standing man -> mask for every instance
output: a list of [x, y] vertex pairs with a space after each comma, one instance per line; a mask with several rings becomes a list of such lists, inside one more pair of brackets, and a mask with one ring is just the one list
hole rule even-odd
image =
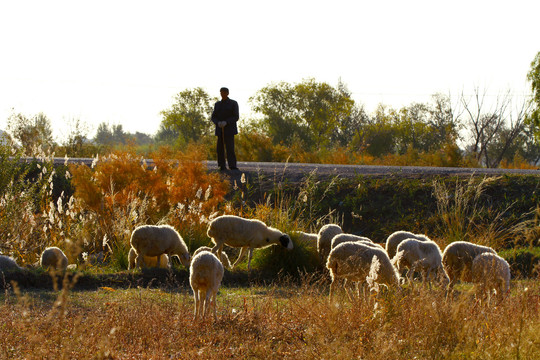
[[239, 110], [238, 103], [228, 97], [230, 91], [225, 87], [220, 88], [221, 100], [215, 103], [214, 109], [211, 118], [212, 122], [216, 125], [215, 134], [217, 137], [217, 160], [220, 171], [226, 171], [225, 160], [225, 151], [226, 149], [227, 162], [231, 170], [238, 170], [236, 160], [234, 145], [234, 135], [238, 134], [237, 126], [236, 124], [239, 118]]

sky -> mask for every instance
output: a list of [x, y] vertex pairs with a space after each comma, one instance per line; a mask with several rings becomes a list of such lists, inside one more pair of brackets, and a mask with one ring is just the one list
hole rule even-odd
[[535, 56], [540, 51], [539, 0], [490, 1], [478, 0], [430, 1], [398, 0], [361, 1], [331, 0], [218, 1], [208, 0], [175, 1], [93, 0], [0, 1], [0, 129], [5, 129], [8, 117], [14, 112], [30, 116], [42, 112], [51, 120], [54, 136], [59, 141], [67, 136], [75, 119], [87, 125], [91, 138], [100, 123], [121, 124], [125, 131], [155, 134], [162, 120], [160, 112], [171, 107], [176, 93], [201, 86], [212, 96], [219, 97], [219, 87], [227, 86], [240, 108], [240, 124], [253, 116], [248, 100], [266, 86], [283, 82], [294, 84], [310, 78], [336, 86], [341, 79], [357, 102], [371, 114], [380, 103], [397, 108], [416, 102], [429, 102], [433, 93], [449, 94], [453, 99], [478, 87], [494, 98], [507, 91], [516, 96], [527, 96], [531, 89], [526, 77]]

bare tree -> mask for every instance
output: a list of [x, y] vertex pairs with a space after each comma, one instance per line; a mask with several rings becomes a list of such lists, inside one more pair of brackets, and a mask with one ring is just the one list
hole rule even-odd
[[486, 91], [481, 92], [477, 86], [472, 96], [461, 95], [460, 102], [464, 109], [463, 113], [466, 118], [465, 123], [465, 129], [469, 132], [470, 140], [469, 149], [475, 156], [477, 160], [485, 166], [493, 168], [498, 166], [508, 150], [524, 130], [524, 120], [530, 108], [530, 103], [525, 101], [514, 107], [512, 97], [509, 90], [503, 95], [498, 95], [492, 105], [486, 105]]

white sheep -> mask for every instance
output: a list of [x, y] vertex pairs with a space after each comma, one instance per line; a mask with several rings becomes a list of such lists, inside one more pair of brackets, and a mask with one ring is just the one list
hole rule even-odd
[[250, 265], [254, 249], [266, 247], [275, 244], [280, 244], [290, 250], [294, 247], [289, 235], [283, 233], [279, 230], [268, 226], [262, 221], [254, 219], [247, 219], [232, 215], [224, 215], [218, 217], [211, 221], [208, 228], [207, 235], [211, 238], [215, 245], [212, 250], [213, 254], [218, 254], [221, 258], [222, 249], [224, 244], [233, 247], [240, 247], [241, 249], [238, 258], [232, 266], [236, 266], [245, 256], [249, 250], [248, 270], [251, 270]]
[[216, 298], [224, 273], [224, 269], [222, 264], [216, 256], [212, 252], [206, 251], [202, 251], [193, 257], [190, 268], [190, 284], [194, 293], [195, 309], [195, 320], [199, 318], [202, 314], [204, 320], [211, 304], [213, 305], [214, 319], [217, 320], [217, 309]]
[[6, 255], [0, 255], [0, 272], [17, 271], [22, 270], [22, 268], [17, 264], [16, 260]]
[[423, 235], [419, 234], [415, 234], [411, 232], [405, 231], [397, 231], [388, 236], [386, 243], [386, 251], [391, 259], [395, 257], [397, 248], [399, 244], [403, 241], [407, 239], [412, 238], [420, 240], [430, 240]]
[[[146, 266], [150, 267], [169, 268], [169, 258], [167, 254], [163, 254], [158, 257], [145, 256], [143, 261]], [[128, 270], [134, 269], [136, 264], [137, 253], [135, 249], [131, 247], [128, 254]]]
[[335, 236], [334, 236], [331, 242], [331, 250], [341, 243], [346, 242], [358, 242], [363, 243], [369, 246], [376, 246], [382, 249], [384, 249], [381, 245], [377, 244], [376, 244], [370, 239], [369, 238], [356, 235], [352, 234], [342, 233]]
[[339, 278], [357, 282], [359, 286], [368, 281], [375, 258], [378, 263], [377, 276], [376, 282], [391, 287], [399, 288], [400, 284], [399, 275], [390, 260], [385, 250], [380, 247], [357, 242], [345, 242], [336, 246], [329, 254], [326, 266], [330, 271], [332, 282], [330, 286], [330, 300], [332, 297]]
[[333, 237], [344, 232], [339, 225], [335, 224], [327, 224], [320, 228], [318, 233], [317, 246], [317, 251], [321, 260], [326, 263], [329, 254], [331, 250], [331, 244]]
[[56, 247], [47, 247], [42, 253], [40, 259], [40, 267], [58, 270], [66, 270], [68, 266], [68, 259], [64, 253], [60, 248]]
[[509, 264], [501, 257], [492, 253], [486, 252], [476, 256], [472, 262], [471, 272], [472, 278], [472, 282], [480, 287], [482, 293], [488, 295], [488, 302], [490, 301], [492, 290], [495, 290], [497, 296], [502, 299], [503, 295], [509, 291], [511, 274]]
[[442, 262], [446, 272], [450, 279], [449, 290], [451, 290], [456, 282], [460, 280], [471, 282], [472, 278], [471, 273], [472, 263], [475, 257], [483, 253], [491, 253], [496, 254], [495, 250], [491, 248], [464, 241], [457, 241], [448, 245], [445, 249], [442, 256]]
[[189, 266], [191, 258], [187, 247], [182, 238], [172, 226], [166, 225], [144, 225], [136, 228], [132, 233], [130, 243], [137, 253], [136, 262], [136, 266], [140, 268], [145, 256], [156, 257], [166, 254], [170, 257], [177, 256], [182, 264], [187, 268]]
[[294, 231], [290, 234], [293, 236], [296, 236], [298, 242], [307, 245], [307, 246], [316, 248], [317, 245], [318, 235], [317, 233], [309, 233], [301, 231]]
[[440, 278], [444, 286], [448, 285], [450, 280], [442, 264], [442, 255], [439, 246], [434, 242], [430, 240], [425, 241], [411, 238], [403, 241], [397, 247], [397, 253], [392, 261], [396, 266], [399, 272], [402, 272], [405, 268], [409, 269], [408, 275], [409, 283], [412, 284], [412, 280], [415, 270], [418, 270], [422, 273], [423, 283], [427, 280], [430, 288], [432, 279]]
[[[221, 252], [220, 260], [224, 267], [231, 269], [231, 264], [228, 256], [225, 252]], [[213, 249], [207, 246], [201, 246], [194, 251], [193, 256], [194, 257], [199, 253], [203, 251], [207, 251], [211, 252], [212, 250]]]

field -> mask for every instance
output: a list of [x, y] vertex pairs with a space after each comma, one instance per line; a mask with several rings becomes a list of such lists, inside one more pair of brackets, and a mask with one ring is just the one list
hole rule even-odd
[[[53, 167], [45, 154], [39, 161], [23, 168], [9, 157], [9, 149], [0, 154], [0, 252], [11, 256], [23, 267], [23, 271], [0, 273], [0, 359], [87, 359], [189, 359], [198, 358], [387, 359], [408, 358], [429, 359], [536, 359], [540, 351], [540, 206], [540, 183], [537, 176], [515, 176], [452, 178], [358, 177], [354, 179], [322, 179], [310, 173], [300, 183], [290, 183], [285, 175], [278, 178], [251, 177], [231, 184], [219, 174], [206, 172], [196, 152], [172, 155], [166, 152], [152, 156], [158, 167], [148, 170], [137, 156], [128, 152], [113, 154], [96, 160], [93, 166]], [[316, 232], [324, 223], [339, 223], [345, 231], [367, 236], [381, 243], [390, 232], [403, 229], [427, 234], [442, 247], [460, 239], [494, 247], [511, 265], [513, 279], [510, 294], [489, 304], [477, 296], [472, 284], [462, 283], [448, 298], [439, 286], [431, 290], [420, 287], [374, 292], [361, 300], [349, 298], [344, 291], [328, 301], [329, 277], [318, 257], [313, 243], [300, 242], [294, 231]], [[290, 252], [275, 246], [256, 251], [252, 263], [253, 271], [248, 273], [245, 263], [226, 273], [218, 298], [218, 320], [193, 321], [193, 300], [188, 282], [188, 270], [174, 262], [171, 269], [126, 270], [130, 233], [140, 224], [170, 223], [180, 232], [192, 253], [200, 245], [210, 245], [206, 232], [209, 220], [223, 213], [259, 219], [290, 234], [296, 247]], [[49, 273], [37, 265], [41, 251], [51, 245], [62, 247], [75, 269], [69, 269], [66, 276]], [[92, 264], [87, 258], [103, 253], [104, 261]], [[232, 259], [239, 251], [227, 248]]]
[[476, 300], [470, 289], [465, 286], [460, 287], [453, 298], [446, 299], [440, 289], [404, 289], [401, 293], [389, 292], [371, 296], [362, 301], [350, 301], [343, 291], [329, 303], [325, 276], [305, 274], [300, 281], [278, 279], [272, 284], [235, 287], [224, 284], [218, 296], [218, 320], [193, 321], [193, 300], [186, 283], [176, 287], [136, 287], [125, 289], [103, 287], [90, 291], [57, 291], [21, 291], [7, 288], [1, 297], [0, 358], [51, 359], [222, 359], [226, 358], [301, 359], [537, 359], [540, 352], [540, 283], [536, 280], [513, 281], [511, 294], [501, 302], [489, 306]]

